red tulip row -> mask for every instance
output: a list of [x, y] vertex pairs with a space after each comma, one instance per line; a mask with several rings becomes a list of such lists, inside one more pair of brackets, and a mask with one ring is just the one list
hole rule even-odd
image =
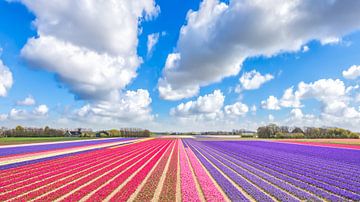
[[[125, 157], [120, 157], [120, 160], [115, 162], [108, 165], [97, 167], [89, 174], [85, 175], [83, 175], [79, 179], [78, 174], [74, 176], [70, 183], [66, 183], [66, 186], [57, 186], [60, 187], [60, 188], [50, 193], [46, 192], [44, 193], [48, 193], [36, 199], [36, 201], [52, 201], [67, 194], [76, 189], [91, 181], [92, 180], [97, 178], [101, 176], [106, 173], [117, 171], [124, 169], [128, 166], [135, 162], [138, 158], [155, 149], [152, 146], [151, 148], [138, 152], [132, 153], [132, 154]], [[81, 192], [75, 192], [76, 194], [80, 194], [84, 195], [83, 193]], [[60, 185], [64, 185], [63, 183], [59, 182]], [[103, 181], [104, 184], [107, 181]], [[87, 192], [85, 195], [87, 194], [89, 193]]]
[[[98, 152], [101, 154], [94, 153], [93, 156], [89, 156], [88, 158], [84, 159], [79, 159], [71, 160], [70, 162], [62, 164], [61, 168], [55, 167], [49, 172], [51, 173], [47, 173], [48, 170], [38, 169], [31, 173], [26, 173], [17, 178], [12, 178], [5, 180], [5, 178], [1, 184], [1, 189], [0, 187], [1, 192], [3, 192], [7, 190], [12, 190], [12, 189], [21, 187], [21, 185], [26, 185], [39, 180], [44, 180], [48, 174], [52, 174], [50, 176], [54, 177], [55, 174], [64, 174], [61, 170], [67, 170], [68, 172], [72, 172], [72, 170], [73, 166], [78, 164], [83, 165], [82, 167], [86, 166], [87, 162], [91, 163], [95, 160], [99, 160], [104, 161], [111, 158], [115, 156], [123, 153], [126, 151], [127, 147], [125, 147], [123, 151], [119, 150], [118, 151], [114, 151], [104, 150], [106, 152]], [[134, 149], [134, 146], [129, 147]], [[24, 181], [21, 180], [24, 179], [28, 179]], [[74, 168], [78, 168], [80, 167], [76, 167]], [[41, 174], [37, 173], [40, 172]]]
[[[45, 193], [72, 181], [87, 174], [95, 171], [98, 169], [102, 168], [110, 163], [112, 163], [111, 165], [122, 162], [122, 157], [126, 155], [133, 156], [140, 151], [133, 151], [134, 153], [130, 152], [137, 147], [134, 145], [124, 148], [124, 155], [115, 155], [110, 159], [104, 160], [99, 158], [93, 160], [93, 163], [89, 164], [84, 164], [89, 168], [84, 169], [80, 167], [71, 171], [72, 174], [64, 173], [59, 172], [59, 175], [54, 176], [35, 183], [29, 184], [24, 184], [19, 186], [19, 188], [0, 194], [0, 200], [4, 200], [27, 193], [27, 194], [19, 198], [27, 198], [25, 199], [33, 198]], [[112, 150], [107, 150], [109, 156], [112, 152], [116, 153]], [[39, 188], [33, 191], [34, 187]], [[130, 155], [125, 152], [129, 152], [132, 153]], [[152, 142], [148, 144], [153, 144]]]
[[160, 201], [175, 201], [176, 199], [177, 176], [178, 168], [178, 140], [176, 140], [175, 150], [174, 150], [169, 166], [166, 176], [165, 181], [163, 185], [163, 188], [160, 195]]
[[55, 165], [56, 166], [61, 166], [65, 163], [69, 162], [70, 161], [77, 160], [81, 161], [84, 158], [93, 157], [96, 153], [96, 155], [100, 155], [106, 153], [106, 150], [94, 150], [96, 151], [92, 151], [84, 153], [68, 156], [62, 158], [49, 160], [29, 165], [22, 166], [8, 169], [7, 170], [3, 170], [0, 174], [0, 181], [2, 182], [8, 178], [10, 177], [13, 178], [21, 176], [26, 173], [30, 173], [28, 172], [34, 173], [34, 171], [37, 173], [46, 169], [53, 169]]
[[159, 182], [169, 158], [170, 158], [171, 152], [175, 150], [175, 148], [173, 145], [165, 154], [163, 158], [161, 159], [159, 163], [149, 177], [142, 188], [138, 194], [135, 198], [134, 201], [139, 201], [137, 202], [144, 201], [150, 201], [153, 197], [155, 193], [155, 191], [159, 183], [157, 182]]
[[[136, 191], [137, 188], [146, 177], [149, 173], [150, 171], [159, 160], [162, 156], [164, 154], [165, 150], [164, 151], [158, 154], [142, 169], [123, 187], [110, 199], [110, 201], [115, 202], [120, 201], [124, 201], [128, 200], [132, 193]], [[171, 151], [171, 147], [166, 149], [168, 150], [166, 151]], [[136, 168], [131, 168], [134, 169]]]
[[14, 189], [20, 186], [25, 184], [29, 184], [49, 177], [54, 177], [54, 175], [59, 174], [71, 173], [73, 169], [89, 166], [86, 164], [94, 162], [94, 160], [99, 159], [103, 161], [109, 159], [118, 154], [112, 153], [107, 155], [103, 152], [99, 152], [81, 159], [77, 158], [78, 159], [73, 159], [67, 162], [63, 162], [62, 164], [54, 163], [55, 165], [49, 168], [38, 169], [33, 172], [31, 172], [15, 177], [10, 176], [0, 182], [0, 192], [5, 192], [3, 191]]
[[[78, 201], [90, 193], [91, 194], [89, 200], [92, 201], [100, 201], [106, 198], [115, 189], [119, 186], [134, 172], [140, 167], [156, 153], [167, 147], [170, 144], [167, 142], [155, 147], [154, 147], [149, 151], [121, 166], [98, 179], [73, 193], [65, 198], [64, 201]], [[93, 190], [97, 190], [95, 193], [91, 193]]]

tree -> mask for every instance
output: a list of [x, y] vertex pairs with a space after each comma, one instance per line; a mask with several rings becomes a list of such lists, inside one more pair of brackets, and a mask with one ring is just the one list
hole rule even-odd
[[145, 137], [150, 137], [151, 134], [149, 130], [145, 129], [147, 130], [144, 130], [143, 135]]
[[290, 132], [293, 133], [304, 133], [302, 129], [300, 127], [296, 127]]

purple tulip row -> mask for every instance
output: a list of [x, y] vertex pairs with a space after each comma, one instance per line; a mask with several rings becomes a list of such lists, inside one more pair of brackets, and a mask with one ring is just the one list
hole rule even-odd
[[[240, 144], [236, 142], [228, 142], [227, 145], [233, 145], [231, 146], [241, 147], [249, 151], [254, 151], [257, 153], [261, 152], [263, 154], [268, 156], [272, 158], [274, 157], [286, 160], [286, 161], [290, 161], [293, 163], [305, 164], [312, 165], [313, 169], [322, 170], [326, 170], [330, 172], [334, 172], [338, 175], [339, 174], [343, 174], [348, 177], [348, 172], [352, 172], [356, 176], [360, 176], [359, 166], [357, 165], [346, 163], [339, 163], [339, 161], [328, 159], [326, 155], [324, 156], [312, 156], [305, 152], [300, 152], [296, 154], [292, 153], [285, 152], [287, 155], [283, 155], [285, 151], [277, 150], [275, 146], [282, 144], [286, 145], [291, 148], [292, 144], [278, 143], [264, 142], [258, 141], [262, 144], [273, 144], [275, 148], [271, 149], [267, 147], [263, 146], [258, 143], [256, 145], [252, 145], [247, 142]], [[333, 150], [333, 148], [318, 147], [318, 149], [328, 149]], [[353, 152], [357, 153], [359, 152], [354, 150]], [[309, 147], [308, 145], [303, 147]], [[339, 150], [344, 150], [343, 148]], [[331, 155], [333, 154], [328, 154]]]
[[[194, 146], [200, 151], [211, 161], [227, 174], [237, 183], [250, 195], [254, 197], [258, 201], [272, 201], [272, 199], [263, 193], [265, 192], [273, 196], [278, 200], [283, 201], [300, 201], [289, 194], [274, 186], [255, 175], [238, 167], [233, 164], [226, 161], [220, 156], [215, 157], [213, 152], [207, 152], [198, 146]], [[240, 174], [243, 177], [239, 177]], [[260, 187], [263, 190], [259, 190]]]
[[[302, 169], [306, 169], [310, 172], [319, 171], [313, 174], [319, 175], [323, 175], [329, 178], [340, 181], [344, 181], [344, 183], [349, 183], [354, 186], [360, 187], [360, 175], [357, 175], [356, 172], [359, 171], [359, 167], [355, 165], [355, 168], [350, 169], [346, 169], [346, 167], [343, 167], [343, 164], [336, 163], [333, 167], [329, 167], [332, 161], [325, 161], [321, 159], [310, 160], [312, 159], [307, 156], [301, 155], [287, 154], [285, 157], [282, 152], [281, 152], [259, 148], [250, 147], [242, 145], [240, 146], [245, 147], [247, 151], [254, 151], [257, 153], [261, 152], [263, 156], [266, 155], [270, 158], [275, 158], [282, 161], [287, 162], [293, 166], [297, 166]], [[348, 174], [350, 172], [354, 174], [350, 176]], [[355, 182], [352, 184], [350, 183]]]
[[4, 156], [11, 155], [27, 153], [34, 152], [38, 152], [50, 150], [61, 149], [83, 146], [87, 146], [105, 143], [110, 143], [114, 142], [127, 140], [131, 140], [133, 138], [112, 138], [110, 139], [101, 139], [85, 141], [67, 142], [56, 143], [48, 144], [35, 145], [27, 146], [16, 146], [12, 147], [0, 148], [0, 156]]
[[[291, 178], [300, 181], [304, 182], [310, 185], [312, 185], [332, 193], [348, 198], [348, 199], [359, 200], [360, 198], [359, 194], [352, 192], [347, 190], [354, 189], [348, 186], [346, 190], [339, 188], [338, 184], [332, 185], [334, 184], [325, 183], [319, 180], [317, 180], [317, 176], [309, 177], [303, 175], [298, 173], [299, 169], [294, 169], [292, 166], [280, 161], [276, 161], [276, 158], [268, 158], [264, 152], [265, 151], [257, 152], [254, 150], [250, 150], [250, 151], [246, 148], [242, 147], [241, 142], [237, 148], [234, 144], [230, 144], [227, 142], [208, 142], [203, 144], [213, 147], [215, 147], [222, 152], [225, 150], [237, 156], [239, 160], [244, 161], [244, 160], [257, 163], [278, 172], [282, 173]], [[325, 198], [332, 198], [334, 197], [323, 192], [316, 192], [315, 194]], [[341, 184], [341, 186], [346, 186], [345, 184]], [[271, 142], [266, 144], [272, 144]], [[285, 152], [284, 155], [288, 155]], [[324, 180], [325, 178], [321, 179]], [[351, 175], [351, 173], [348, 174]]]
[[194, 153], [200, 161], [208, 171], [218, 184], [223, 190], [224, 191], [231, 201], [249, 201], [240, 191], [223, 176], [220, 172], [203, 157], [197, 150], [193, 149], [192, 149]]
[[256, 148], [261, 148], [276, 151], [284, 152], [288, 154], [292, 153], [293, 154], [302, 154], [310, 157], [319, 158], [327, 157], [326, 158], [327, 161], [340, 162], [344, 164], [360, 165], [360, 158], [358, 150], [346, 149], [337, 148], [323, 147], [306, 145], [292, 144], [276, 142], [260, 141], [246, 141], [239, 143], [234, 144], [252, 146]]
[[292, 184], [293, 185], [304, 190], [306, 190], [322, 198], [327, 199], [331, 201], [343, 201], [343, 199], [315, 186], [304, 182], [298, 179], [293, 178], [288, 176], [287, 172], [283, 172], [272, 169], [270, 169], [268, 165], [265, 165], [261, 162], [257, 162], [250, 158], [243, 158], [242, 154], [240, 159], [240, 155], [230, 153], [225, 151], [220, 151], [222, 152], [231, 155], [235, 155], [237, 159], [254, 167], [255, 168], [259, 169], [277, 178]]
[[[338, 178], [334, 176], [339, 175], [335, 172], [331, 174], [335, 177], [331, 177], [336, 179], [335, 180], [330, 178], [326, 176], [326, 173], [324, 176], [324, 172], [311, 170], [311, 166], [306, 166], [306, 159], [303, 159], [304, 163], [301, 165], [293, 162], [292, 163], [290, 158], [282, 159], [274, 158], [273, 156], [269, 156], [263, 151], [260, 153], [252, 150], [251, 154], [254, 155], [258, 154], [257, 157], [262, 158], [267, 157], [267, 159], [272, 159], [272, 163], [282, 165], [282, 167], [286, 166], [291, 168], [293, 170], [292, 171], [307, 177], [312, 178], [315, 180], [323, 182], [327, 184], [334, 185], [339, 188], [344, 189], [345, 193], [348, 191], [356, 193], [360, 193], [360, 190], [359, 183], [351, 180], [348, 178], [352, 178], [353, 173], [348, 171], [347, 177], [348, 179], [346, 180], [339, 178]], [[319, 164], [325, 166], [326, 164], [322, 163], [324, 164]], [[352, 173], [350, 176], [349, 173]], [[352, 194], [350, 193], [349, 197]]]
[[301, 199], [302, 200], [321, 201], [321, 200], [304, 190], [297, 187], [296, 186], [289, 183], [265, 172], [241, 161], [236, 158], [236, 155], [226, 153], [222, 153], [216, 150], [210, 148], [206, 148], [214, 154], [216, 154], [222, 158], [227, 160], [228, 161], [233, 162], [233, 164], [244, 169], [253, 174], [258, 176], [263, 179], [275, 185], [293, 195]]
[[[262, 159], [265, 155], [268, 159], [272, 159], [273, 163], [279, 163], [283, 165], [292, 167], [293, 171], [299, 174], [312, 178], [316, 175], [316, 180], [317, 180], [330, 184], [335, 184], [339, 187], [356, 193], [360, 193], [360, 183], [349, 179], [353, 178], [353, 176], [348, 174], [346, 176], [338, 177], [337, 178], [338, 173], [334, 172], [335, 173], [330, 173], [324, 170], [325, 171], [323, 171], [312, 169], [311, 165], [305, 163], [301, 164], [296, 162], [292, 162], [290, 157], [286, 157], [282, 158], [281, 156], [275, 158], [274, 155], [270, 156], [266, 155], [266, 151], [261, 151], [262, 154], [256, 155]], [[252, 154], [255, 155], [260, 152], [253, 151]], [[323, 163], [322, 164], [318, 163], [318, 165], [325, 165], [323, 166], [327, 165]], [[307, 161], [304, 158], [303, 161]]]

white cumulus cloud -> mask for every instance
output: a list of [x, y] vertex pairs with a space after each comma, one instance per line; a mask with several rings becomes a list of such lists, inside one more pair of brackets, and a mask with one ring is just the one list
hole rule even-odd
[[30, 95], [28, 96], [22, 100], [17, 101], [16, 104], [22, 106], [28, 106], [35, 105], [36, 102], [33, 96]]
[[244, 73], [240, 78], [239, 80], [241, 85], [241, 88], [247, 90], [252, 90], [260, 88], [261, 85], [273, 79], [274, 78], [273, 75], [269, 74], [267, 74], [263, 75], [256, 71], [257, 70], [252, 70], [252, 71]]
[[136, 77], [136, 70], [143, 60], [137, 55], [138, 33], [138, 27], [141, 20], [150, 18], [158, 13], [158, 8], [153, 0], [127, 1], [123, 0], [117, 1], [85, 0], [74, 1], [68, 0], [42, 1], [43, 0], [22, 0], [28, 9], [35, 14], [35, 19], [33, 23], [37, 30], [38, 36], [30, 38], [21, 51], [22, 57], [33, 66], [55, 73], [66, 86], [78, 97], [84, 99], [107, 99], [108, 95], [122, 89]]
[[13, 83], [13, 78], [12, 73], [9, 68], [5, 65], [1, 59], [0, 60], [0, 97], [2, 97], [6, 96], [10, 88], [12, 87]]
[[355, 65], [352, 65], [352, 66], [348, 68], [349, 69], [343, 71], [342, 74], [344, 78], [353, 80], [354, 79], [358, 78], [360, 75], [360, 64], [359, 66]]
[[151, 54], [152, 51], [154, 47], [157, 43], [159, 39], [159, 33], [151, 33], [153, 34], [149, 34], [147, 38], [147, 53], [148, 55]]
[[270, 57], [285, 52], [301, 51], [304, 45], [313, 40], [317, 40], [324, 44], [339, 42], [343, 36], [360, 28], [360, 5], [360, 1], [324, 0], [315, 1], [308, 0], [298, 1], [276, 0], [263, 1], [243, 0], [232, 0], [228, 4], [215, 0], [203, 0], [198, 11], [190, 10], [187, 15], [187, 22], [182, 26], [176, 48], [173, 54], [179, 54], [174, 63], [174, 68], [164, 68], [162, 76], [159, 80], [159, 93], [162, 98], [172, 100], [195, 96], [199, 91], [200, 87], [221, 81], [224, 77], [234, 76], [238, 74], [245, 59], [251, 57], [263, 56]]
[[225, 97], [221, 91], [216, 89], [213, 93], [202, 96], [200, 96], [194, 101], [189, 101], [185, 103], [182, 103], [175, 107], [170, 110], [170, 114], [173, 116], [181, 118], [199, 120], [212, 120], [220, 118], [223, 114], [222, 110], [224, 102]]
[[37, 106], [33, 111], [34, 114], [43, 116], [47, 114], [49, 110], [49, 107], [48, 109], [47, 105], [42, 104], [42, 105]]
[[265, 100], [261, 101], [261, 107], [265, 109], [274, 110], [280, 110], [280, 103], [278, 99], [274, 96], [269, 96], [267, 100]]
[[[231, 105], [226, 105], [224, 108], [225, 113], [228, 115], [242, 116], [246, 115], [249, 110], [249, 107], [247, 105], [240, 102], [237, 102]], [[252, 109], [253, 111], [253, 108]], [[256, 109], [255, 110], [256, 112]]]
[[87, 104], [76, 110], [75, 111], [73, 116], [74, 119], [82, 121], [95, 123], [99, 124], [122, 123], [122, 124], [126, 123], [151, 121], [154, 117], [151, 114], [151, 109], [150, 105], [152, 101], [148, 91], [143, 89], [139, 89], [135, 91], [129, 90], [117, 96], [114, 96], [112, 100], [94, 101]]

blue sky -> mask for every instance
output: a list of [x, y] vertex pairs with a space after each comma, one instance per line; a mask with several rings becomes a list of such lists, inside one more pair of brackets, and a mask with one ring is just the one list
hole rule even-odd
[[[227, 130], [243, 128], [255, 129], [260, 125], [271, 123], [305, 126], [337, 126], [359, 131], [360, 115], [359, 107], [360, 43], [360, 4], [323, 0], [311, 6], [310, 1], [291, 3], [285, 1], [279, 4], [235, 0], [220, 2], [215, 0], [195, 1], [160, 1], [144, 0], [134, 3], [123, 1], [103, 3], [93, 0], [85, 4], [81, 1], [49, 1], [42, 3], [38, 0], [28, 1], [0, 1], [0, 48], [0, 126], [11, 127], [18, 125], [35, 126], [49, 125], [60, 128], [87, 127], [96, 129], [103, 128], [138, 127], [154, 130], [180, 131]], [[149, 44], [150, 38], [154, 39], [151, 48]]]

